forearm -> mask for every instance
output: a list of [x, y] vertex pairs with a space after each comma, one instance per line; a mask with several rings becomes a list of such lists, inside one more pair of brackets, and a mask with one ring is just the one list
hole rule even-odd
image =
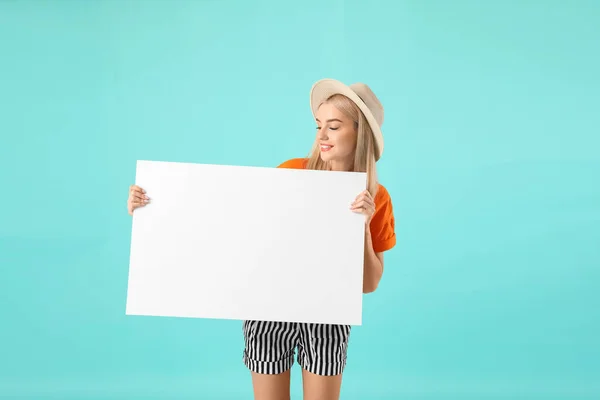
[[363, 293], [370, 293], [375, 291], [381, 279], [383, 271], [383, 266], [380, 260], [374, 250], [370, 230], [371, 229], [365, 229], [365, 239], [364, 262], [363, 287]]

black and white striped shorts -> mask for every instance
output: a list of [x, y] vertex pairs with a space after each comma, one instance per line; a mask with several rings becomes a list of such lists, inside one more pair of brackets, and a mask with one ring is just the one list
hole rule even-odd
[[323, 324], [257, 321], [243, 321], [243, 328], [245, 344], [243, 359], [246, 366], [253, 372], [265, 374], [279, 374], [291, 368], [294, 362], [294, 354], [297, 347], [297, 360], [302, 368], [314, 374], [326, 376], [337, 375], [342, 373], [346, 364], [347, 350], [350, 332], [350, 325], [333, 325]]

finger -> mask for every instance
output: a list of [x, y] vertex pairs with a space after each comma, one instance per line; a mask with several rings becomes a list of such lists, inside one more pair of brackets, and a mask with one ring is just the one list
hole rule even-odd
[[131, 192], [130, 193], [130, 197], [134, 198], [138, 198], [142, 199], [147, 198], [149, 197], [145, 194], [141, 192], [137, 191], [133, 191]]
[[373, 199], [368, 191], [364, 191], [366, 192], [363, 192], [358, 196], [357, 197], [353, 203], [354, 204], [360, 201], [367, 201], [372, 204], [374, 204], [374, 200]]
[[375, 210], [371, 207], [367, 205], [362, 205], [364, 206], [360, 206], [352, 208], [352, 211], [356, 213], [363, 214], [368, 216], [373, 215], [374, 211]]
[[133, 200], [137, 200], [142, 201], [149, 200], [149, 197], [145, 195], [141, 194], [131, 194], [131, 199]]
[[372, 198], [372, 197], [369, 191], [367, 190], [365, 190], [358, 194], [357, 198], [361, 197], [360, 198], [364, 197], [368, 198]]
[[351, 205], [351, 209], [359, 209], [363, 207], [365, 203], [364, 200], [358, 200]]
[[373, 199], [369, 198], [364, 198], [363, 200], [365, 204], [367, 204], [372, 207], [374, 208], [375, 207], [375, 203], [374, 203]]
[[358, 208], [360, 209], [354, 209], [351, 211], [357, 214], [361, 214], [364, 215], [368, 217], [371, 217], [373, 214], [370, 210], [362, 208]]
[[130, 202], [131, 205], [135, 207], [137, 207], [145, 205], [149, 202], [149, 200], [139, 199], [131, 199]]
[[364, 199], [356, 203], [355, 207], [363, 208], [368, 209], [375, 209], [375, 204], [373, 204], [373, 202], [367, 199]]
[[353, 202], [352, 208], [357, 208], [364, 207], [375, 208], [375, 206], [372, 201], [371, 201], [367, 199], [362, 199], [358, 201], [354, 203]]
[[356, 200], [356, 201], [352, 203], [351, 208], [356, 208], [362, 206], [364, 204], [364, 200], [363, 199], [360, 199]]
[[142, 198], [146, 198], [148, 197], [145, 190], [140, 187], [136, 185], [131, 185], [130, 188], [129, 192], [130, 196], [135, 197], [141, 196]]
[[147, 192], [144, 189], [137, 185], [131, 185], [130, 188], [130, 192], [135, 192], [144, 194]]

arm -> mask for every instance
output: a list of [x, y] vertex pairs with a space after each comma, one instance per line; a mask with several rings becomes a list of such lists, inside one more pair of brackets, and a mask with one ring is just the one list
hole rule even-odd
[[370, 230], [367, 225], [365, 232], [364, 270], [363, 281], [363, 293], [372, 293], [377, 289], [383, 273], [383, 252], [375, 252], [373, 248], [372, 238]]
[[379, 207], [377, 207], [369, 192], [365, 189], [357, 198], [350, 208], [355, 212], [365, 214], [365, 241], [364, 256], [363, 279], [363, 293], [372, 293], [377, 289], [382, 277], [384, 267], [383, 252], [390, 249], [395, 245], [394, 222], [390, 199], [386, 191], [382, 190], [380, 196], [387, 196], [380, 200]]

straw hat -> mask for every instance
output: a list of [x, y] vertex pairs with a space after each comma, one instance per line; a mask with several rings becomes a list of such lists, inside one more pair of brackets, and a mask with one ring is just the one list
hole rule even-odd
[[376, 161], [379, 160], [383, 152], [384, 143], [381, 128], [382, 123], [383, 125], [384, 113], [383, 106], [370, 88], [365, 83], [355, 83], [348, 86], [341, 82], [333, 79], [323, 79], [316, 82], [313, 86], [310, 93], [310, 102], [313, 115], [316, 117], [317, 110], [321, 103], [334, 94], [341, 94], [347, 97], [351, 100], [358, 106], [365, 116], [371, 128], [374, 135], [375, 153]]

